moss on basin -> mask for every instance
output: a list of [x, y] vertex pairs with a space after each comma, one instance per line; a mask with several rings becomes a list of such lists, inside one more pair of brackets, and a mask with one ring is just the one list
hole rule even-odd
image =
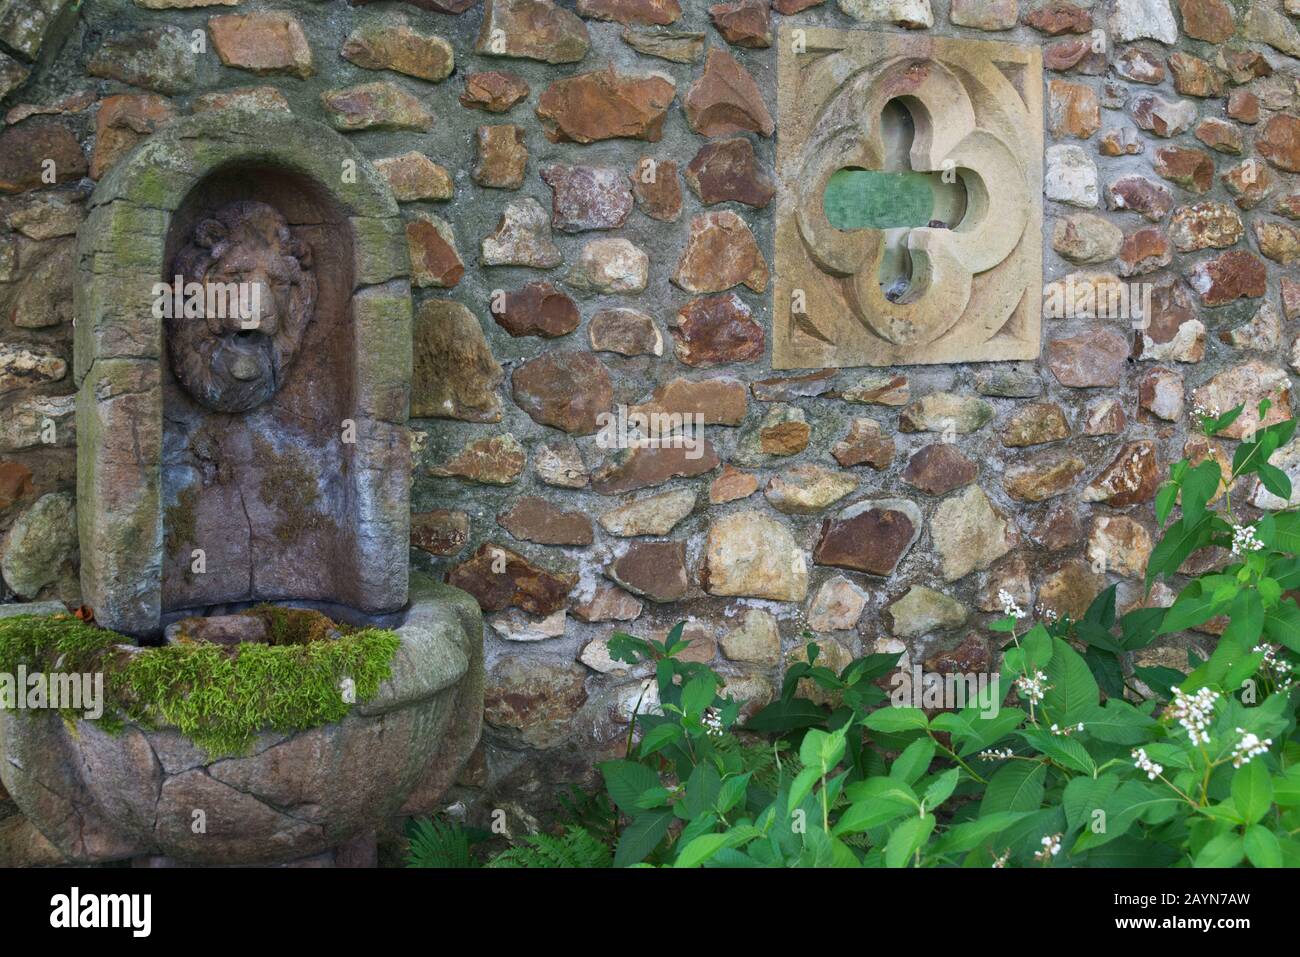
[[319, 614], [263, 605], [249, 613], [267, 617], [272, 643], [226, 646], [190, 641], [161, 647], [136, 648], [129, 638], [69, 616], [19, 616], [0, 620], [0, 672], [14, 675], [22, 665], [28, 673], [104, 673], [104, 707], [100, 725], [110, 730], [130, 721], [147, 728], [174, 727], [213, 756], [243, 754], [260, 731], [295, 732], [341, 720], [352, 707], [343, 687], [350, 678], [357, 703], [373, 698], [389, 675], [401, 639], [393, 630], [338, 628], [338, 636], [326, 641]]

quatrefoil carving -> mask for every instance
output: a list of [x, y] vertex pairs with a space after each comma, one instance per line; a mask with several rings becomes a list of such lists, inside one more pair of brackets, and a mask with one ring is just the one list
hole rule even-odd
[[[787, 27], [780, 54], [778, 169], [786, 188], [778, 211], [775, 364], [778, 368], [913, 364], [1035, 358], [1039, 351], [1042, 269], [1042, 145], [1041, 56], [1037, 48], [1003, 43], [820, 29], [803, 30], [802, 44]], [[966, 211], [953, 228], [913, 228], [905, 238], [913, 269], [908, 293], [900, 298], [887, 296], [879, 277], [888, 237], [882, 229], [838, 229], [828, 221], [822, 199], [831, 176], [844, 168], [885, 169], [887, 156], [880, 119], [891, 101], [905, 106], [915, 127], [909, 159], [913, 171], [954, 171], [966, 188]]]

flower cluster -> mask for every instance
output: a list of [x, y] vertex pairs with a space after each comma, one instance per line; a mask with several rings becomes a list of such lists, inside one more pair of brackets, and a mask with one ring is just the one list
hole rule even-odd
[[1051, 725], [1050, 730], [1052, 734], [1060, 736], [1067, 736], [1075, 731], [1082, 732], [1084, 729], [1084, 723], [1080, 722], [1072, 727], [1061, 728], [1055, 722]]
[[1220, 413], [1217, 407], [1213, 406], [1208, 407], [1203, 407], [1198, 404], [1192, 409], [1192, 415], [1203, 418], [1218, 418]]
[[1277, 647], [1267, 644], [1261, 644], [1251, 650], [1256, 653], [1262, 653], [1264, 657], [1261, 666], [1272, 675], [1279, 691], [1285, 691], [1291, 688], [1294, 683], [1293, 667], [1291, 661], [1277, 656]]
[[1192, 744], [1209, 744], [1208, 728], [1220, 693], [1207, 688], [1202, 688], [1193, 695], [1188, 695], [1176, 687], [1171, 688], [1173, 699], [1169, 707], [1169, 713], [1188, 733]]
[[977, 754], [978, 760], [991, 761], [1008, 759], [1014, 756], [1014, 752], [1009, 748], [1004, 750], [992, 749], [987, 749], [982, 751]]
[[1004, 614], [1015, 619], [1022, 619], [1026, 616], [1026, 612], [1018, 606], [1013, 596], [1005, 589], [1000, 589], [998, 593], [998, 600], [1002, 607]]
[[1148, 756], [1144, 748], [1137, 748], [1131, 752], [1131, 756], [1134, 758], [1136, 767], [1147, 774], [1149, 780], [1153, 780], [1159, 776], [1163, 771], [1163, 766], [1151, 760]]
[[1056, 856], [1060, 851], [1062, 846], [1061, 841], [1063, 835], [1060, 833], [1044, 836], [1041, 841], [1042, 849], [1035, 853], [1034, 857], [1041, 862], [1045, 862]]
[[706, 734], [712, 736], [721, 736], [724, 734], [720, 710], [709, 706], [704, 712], [702, 718], [705, 728]]
[[1238, 727], [1235, 732], [1243, 736], [1233, 750], [1232, 755], [1233, 767], [1239, 768], [1245, 764], [1249, 763], [1251, 759], [1267, 752], [1273, 743], [1271, 738], [1262, 740], [1255, 734]]
[[1037, 703], [1043, 700], [1046, 691], [1053, 687], [1046, 684], [1046, 675], [1038, 669], [1033, 676], [1023, 675], [1016, 679], [1015, 684], [1021, 695], [1032, 703]]
[[1233, 534], [1232, 554], [1237, 555], [1260, 550], [1265, 546], [1255, 537], [1256, 527], [1252, 525], [1233, 525]]
[[995, 859], [991, 866], [993, 868], [1005, 868], [1010, 855], [1010, 850], [1009, 848]]
[[1035, 607], [1035, 611], [1039, 618], [1049, 623], [1055, 623], [1058, 619], [1058, 614], [1052, 609], [1041, 603]]

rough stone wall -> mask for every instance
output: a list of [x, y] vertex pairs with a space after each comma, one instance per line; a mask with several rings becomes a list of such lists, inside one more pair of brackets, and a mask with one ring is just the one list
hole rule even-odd
[[[1004, 589], [1023, 607], [1076, 616], [1106, 583], [1119, 581], [1121, 605], [1142, 601], [1140, 578], [1155, 530], [1150, 501], [1169, 461], [1233, 451], [1188, 439], [1190, 410], [1273, 398], [1277, 417], [1288, 413], [1300, 293], [1299, 4], [1292, 0], [1106, 0], [1093, 4], [966, 0], [771, 0], [722, 4], [669, 0], [577, 0], [497, 0], [420, 0], [374, 3], [238, 0], [0, 0], [0, 487], [0, 567], [5, 598], [77, 600], [71, 371], [71, 242], [92, 184], [127, 149], [177, 115], [225, 106], [287, 110], [343, 129], [390, 177], [406, 212], [416, 279], [414, 564], [473, 592], [490, 615], [485, 740], [456, 792], [480, 815], [501, 806], [524, 825], [544, 812], [562, 783], [588, 780], [593, 761], [621, 751], [646, 676], [626, 673], [603, 649], [616, 628], [655, 638], [686, 619], [692, 657], [712, 662], [739, 696], [766, 701], [810, 628], [834, 665], [871, 650], [908, 651], [907, 661], [971, 672], [989, 667], [986, 627]], [[1046, 72], [1045, 294], [1151, 283], [1150, 321], [1094, 316], [1085, 302], [1045, 322], [1039, 362], [773, 374], [770, 364], [776, 27], [782, 23], [1004, 39], [1042, 45]], [[621, 451], [601, 447], [598, 414], [636, 408], [705, 413], [707, 448]], [[1214, 638], [1196, 633], [1145, 658], [1177, 665]], [[652, 35], [620, 17], [698, 36]], [[1300, 453], [1285, 449], [1278, 462], [1298, 469]], [[1245, 487], [1237, 500], [1276, 506]]]

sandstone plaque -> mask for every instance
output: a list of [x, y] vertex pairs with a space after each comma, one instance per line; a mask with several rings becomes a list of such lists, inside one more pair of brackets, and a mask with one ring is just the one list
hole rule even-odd
[[[777, 214], [774, 367], [812, 368], [1034, 359], [1039, 354], [1042, 268], [1042, 68], [1039, 48], [1009, 43], [789, 26], [782, 29], [779, 50], [778, 172], [783, 187]], [[926, 175], [933, 187], [932, 219], [916, 221], [914, 178]], [[892, 203], [878, 193], [905, 184], [911, 184], [892, 221], [886, 217]], [[865, 214], [854, 216], [855, 190]]]

